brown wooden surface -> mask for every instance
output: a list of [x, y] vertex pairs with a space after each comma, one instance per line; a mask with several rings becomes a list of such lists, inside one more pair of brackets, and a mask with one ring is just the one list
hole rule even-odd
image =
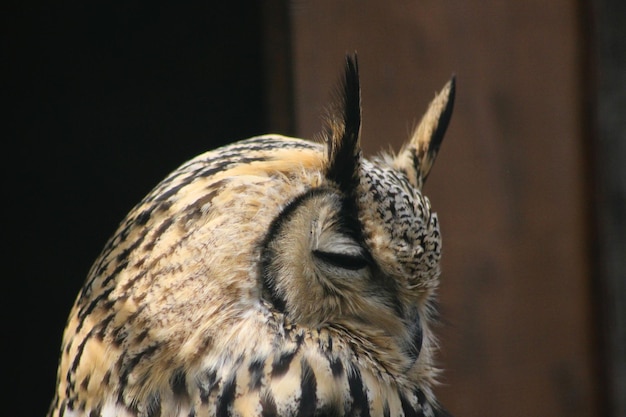
[[459, 2], [439, 1], [389, 2], [357, 0], [298, 2], [291, 3], [292, 47], [296, 133], [309, 138], [319, 131], [321, 111], [341, 70], [345, 52], [358, 51], [363, 89], [363, 140], [366, 153], [401, 145], [428, 102], [454, 71], [458, 82], [456, 107], [451, 126], [426, 188], [443, 227], [444, 253], [441, 298], [445, 324], [440, 330], [445, 383], [437, 390], [444, 405], [456, 416], [591, 416], [600, 414], [599, 390], [595, 366], [595, 337], [591, 304], [589, 246], [587, 231], [586, 161], [583, 151], [582, 75], [580, 69], [583, 52], [576, 5], [566, 0], [513, 2], [491, 0]]

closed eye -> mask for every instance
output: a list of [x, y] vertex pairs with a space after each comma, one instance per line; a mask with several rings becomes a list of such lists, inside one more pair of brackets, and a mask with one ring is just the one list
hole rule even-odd
[[344, 253], [328, 252], [317, 250], [313, 250], [313, 254], [319, 259], [333, 266], [349, 270], [359, 270], [368, 266], [368, 261], [362, 254], [348, 254]]

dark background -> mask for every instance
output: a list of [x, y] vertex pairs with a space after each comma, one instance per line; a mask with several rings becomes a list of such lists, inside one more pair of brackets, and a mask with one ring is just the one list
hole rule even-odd
[[93, 261], [122, 218], [157, 182], [187, 159], [223, 143], [266, 132], [262, 49], [263, 35], [258, 1], [170, 3], [164, 4], [141, 2], [77, 2], [49, 3], [22, 2], [3, 6], [2, 21], [4, 124], [2, 159], [4, 231], [3, 260], [4, 304], [2, 341], [9, 391], [3, 402], [2, 415], [43, 416], [53, 395], [58, 354], [65, 321], [75, 297]]

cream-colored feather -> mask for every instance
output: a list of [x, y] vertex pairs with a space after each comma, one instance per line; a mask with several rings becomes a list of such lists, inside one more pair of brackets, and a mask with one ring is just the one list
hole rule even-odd
[[57, 388], [48, 416], [233, 416], [252, 417], [259, 416], [438, 415], [440, 410], [432, 390], [437, 374], [435, 363], [436, 343], [432, 328], [433, 302], [438, 285], [441, 242], [437, 218], [421, 189], [437, 151], [451, 108], [454, 85], [449, 83], [431, 105], [412, 140], [396, 159], [363, 159], [360, 148], [360, 91], [356, 59], [348, 56], [344, 81], [342, 109], [328, 126], [325, 144], [276, 135], [258, 136], [199, 155], [170, 174], [128, 214], [96, 260], [70, 314], [62, 345]]

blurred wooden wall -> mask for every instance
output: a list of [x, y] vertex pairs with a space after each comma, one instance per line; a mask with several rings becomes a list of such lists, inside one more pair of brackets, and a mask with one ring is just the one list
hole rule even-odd
[[441, 295], [444, 323], [440, 330], [442, 352], [440, 361], [445, 370], [442, 386], [436, 389], [444, 405], [456, 416], [594, 416], [603, 414], [603, 387], [599, 377], [598, 347], [592, 296], [589, 224], [589, 168], [585, 153], [587, 115], [585, 111], [585, 37], [578, 3], [566, 0], [513, 2], [491, 0], [456, 2], [431, 0], [388, 2], [369, 0], [291, 1], [281, 27], [290, 32], [289, 50], [293, 128], [296, 135], [310, 138], [320, 130], [320, 115], [341, 72], [345, 54], [358, 51], [363, 93], [363, 145], [368, 155], [388, 147], [399, 148], [438, 89], [455, 73], [458, 83], [456, 107], [446, 139], [425, 189], [440, 219], [443, 228], [444, 250]]

